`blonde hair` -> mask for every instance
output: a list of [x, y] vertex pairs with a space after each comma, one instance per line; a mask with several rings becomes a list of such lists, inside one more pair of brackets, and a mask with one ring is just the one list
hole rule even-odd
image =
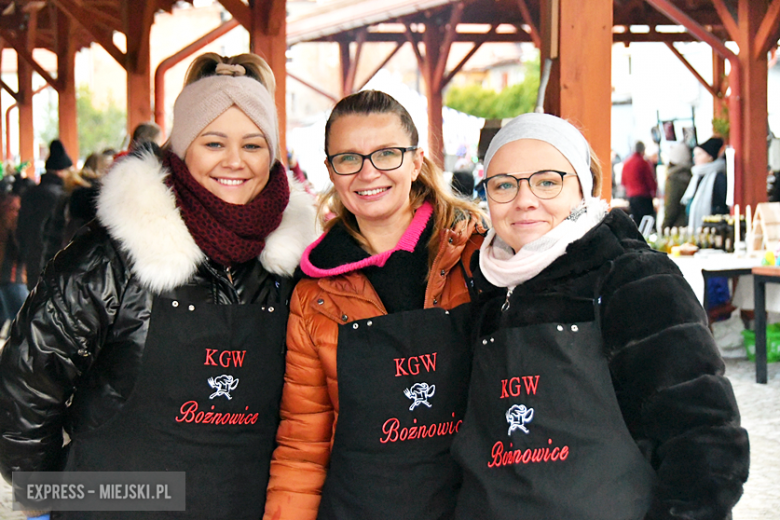
[[593, 180], [593, 185], [592, 196], [599, 198], [601, 193], [603, 178], [603, 171], [598, 157], [595, 153], [590, 143], [588, 143], [590, 158], [590, 169]]
[[[454, 195], [444, 182], [441, 169], [427, 158], [423, 158], [421, 170], [416, 180], [412, 183], [410, 193], [410, 207], [416, 211], [426, 200], [434, 206], [434, 231], [428, 246], [430, 267], [438, 251], [441, 230], [450, 229], [455, 222], [476, 215], [486, 220], [482, 211], [472, 202]], [[381, 91], [366, 90], [347, 96], [337, 103], [330, 115], [325, 128], [325, 153], [329, 153], [329, 141], [332, 124], [345, 115], [366, 115], [391, 113], [397, 115], [413, 146], [417, 146], [419, 138], [418, 132], [408, 111], [397, 101], [389, 95]], [[365, 248], [368, 248], [368, 242], [360, 233], [356, 217], [343, 204], [334, 185], [320, 200], [320, 215], [332, 210], [336, 217], [323, 224], [327, 231], [340, 221], [353, 238]]]
[[216, 53], [210, 52], [198, 56], [190, 65], [186, 73], [184, 85], [185, 86], [206, 77], [217, 75], [216, 70], [218, 64], [239, 65], [243, 66], [246, 72], [246, 76], [253, 78], [263, 84], [273, 98], [275, 91], [275, 78], [271, 69], [267, 62], [261, 57], [255, 54], [249, 53], [245, 53], [233, 56], [222, 56]]

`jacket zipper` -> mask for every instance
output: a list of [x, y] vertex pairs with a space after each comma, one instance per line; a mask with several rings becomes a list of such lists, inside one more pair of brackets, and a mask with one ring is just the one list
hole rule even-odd
[[502, 306], [501, 308], [501, 312], [504, 312], [509, 309], [510, 305], [509, 301], [512, 294], [515, 288], [516, 287], [509, 287], [507, 290], [505, 301]]

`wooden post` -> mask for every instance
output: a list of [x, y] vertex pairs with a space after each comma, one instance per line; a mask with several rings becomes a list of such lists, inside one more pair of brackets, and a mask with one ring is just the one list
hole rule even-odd
[[428, 124], [428, 149], [429, 157], [438, 167], [443, 167], [444, 152], [443, 145], [443, 118], [442, 113], [443, 103], [441, 90], [434, 77], [435, 71], [441, 52], [441, 45], [443, 40], [442, 27], [435, 23], [428, 23], [423, 36], [425, 51], [424, 68], [422, 72], [425, 81], [427, 102]]
[[[553, 69], [544, 106], [549, 112], [568, 120], [579, 127], [591, 145], [602, 166], [603, 175], [601, 196], [608, 201], [611, 197], [610, 155], [611, 149], [611, 60], [613, 5], [612, 0], [593, 0], [586, 2], [579, 0], [542, 0], [542, 58], [558, 56], [558, 70]], [[558, 17], [557, 29], [554, 21]]]
[[351, 86], [348, 86], [347, 82], [351, 65], [350, 41], [338, 41], [339, 51], [339, 61], [341, 77], [340, 76], [341, 92], [341, 96], [344, 97], [351, 93]]
[[[0, 161], [4, 162], [7, 158], [4, 152], [5, 150], [3, 140], [3, 132], [5, 129], [3, 128], [2, 117], [0, 117]], [[2, 70], [2, 57], [3, 49], [5, 46], [4, 40], [0, 37], [0, 70]], [[0, 116], [3, 112], [2, 109], [2, 105], [0, 101]], [[8, 173], [3, 170], [3, 173]]]
[[737, 185], [740, 189], [736, 190], [736, 202], [744, 205], [749, 204], [754, 205], [767, 200], [766, 186], [767, 170], [767, 103], [768, 61], [766, 52], [755, 53], [756, 35], [767, 12], [766, 2], [758, 2], [751, 0], [739, 0], [738, 20], [739, 38], [738, 43], [740, 51], [738, 55], [742, 71], [742, 144], [743, 156], [742, 160], [743, 174]]
[[715, 118], [723, 118], [725, 115], [725, 92], [727, 88], [725, 65], [725, 59], [713, 49], [712, 53], [713, 75], [713, 86], [718, 96], [713, 99], [713, 113]]
[[[26, 170], [27, 177], [33, 177], [35, 170], [33, 107], [32, 108], [33, 96], [32, 80], [33, 68], [26, 60], [20, 58], [17, 52], [18, 89], [19, 97], [18, 109], [19, 113], [19, 163], [30, 161], [30, 165]], [[31, 11], [27, 30], [21, 34], [19, 39], [23, 42], [27, 51], [32, 52], [37, 26], [37, 11]]]
[[[57, 10], [56, 19], [56, 41], [58, 80], [61, 88], [58, 92], [58, 108], [59, 138], [74, 161], [80, 157], [77, 119], [77, 111], [76, 90], [74, 72], [76, 50], [72, 44], [71, 29], [72, 25], [70, 19], [62, 13]], [[90, 153], [95, 151], [90, 149]]]
[[156, 9], [156, 2], [144, 2], [140, 9], [135, 2], [125, 1], [123, 5], [123, 20], [127, 42], [127, 51], [124, 58], [124, 65], [127, 75], [127, 131], [130, 136], [137, 125], [152, 120], [151, 92], [150, 47], [149, 39]]
[[262, 56], [268, 63], [274, 74], [276, 82], [275, 99], [278, 116], [281, 160], [285, 163], [286, 153], [286, 14], [286, 0], [254, 0], [251, 9], [250, 47], [252, 52]]

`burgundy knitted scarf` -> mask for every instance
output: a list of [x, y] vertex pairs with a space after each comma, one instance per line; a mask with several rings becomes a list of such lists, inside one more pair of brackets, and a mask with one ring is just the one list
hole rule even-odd
[[289, 186], [283, 166], [279, 163], [271, 170], [268, 183], [255, 199], [244, 205], [238, 205], [225, 202], [198, 183], [190, 173], [185, 163], [172, 152], [167, 152], [162, 164], [172, 173], [166, 179], [166, 183], [173, 191], [184, 222], [196, 243], [208, 257], [219, 264], [227, 267], [245, 262], [257, 257], [263, 251], [266, 237], [280, 225], [283, 212], [289, 201]]

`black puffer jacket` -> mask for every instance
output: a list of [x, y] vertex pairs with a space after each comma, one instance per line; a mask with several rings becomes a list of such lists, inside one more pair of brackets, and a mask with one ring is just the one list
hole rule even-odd
[[[229, 272], [208, 260], [192, 239], [175, 205], [175, 199], [163, 182], [166, 173], [154, 155], [124, 158], [105, 179], [98, 202], [98, 219], [85, 228], [49, 265], [13, 325], [9, 341], [0, 353], [0, 469], [4, 478], [9, 479], [12, 471], [54, 471], [63, 469], [67, 450], [62, 448], [64, 427], [72, 436], [95, 429], [114, 415], [124, 405], [133, 389], [143, 355], [153, 299], [158, 295], [185, 301], [224, 305], [266, 302], [286, 310], [292, 276], [305, 246], [317, 236], [313, 199], [291, 180], [291, 196], [281, 224], [268, 238], [260, 258], [235, 267]], [[279, 319], [287, 320], [287, 312], [277, 312]]]
[[598, 225], [581, 239], [571, 244], [566, 253], [534, 278], [514, 288], [507, 312], [500, 312], [507, 290], [489, 285], [475, 264], [475, 281], [480, 291], [484, 319], [479, 336], [491, 335], [499, 328], [510, 328], [543, 323], [574, 323], [594, 320], [594, 309], [590, 300], [597, 292], [602, 298], [602, 334], [613, 385], [624, 420], [633, 438], [656, 472], [656, 483], [647, 520], [665, 519], [724, 520], [739, 498], [748, 475], [749, 449], [747, 432], [740, 427], [740, 417], [731, 384], [724, 376], [724, 365], [707, 325], [705, 313], [678, 269], [666, 256], [649, 248], [628, 216], [615, 209]]

